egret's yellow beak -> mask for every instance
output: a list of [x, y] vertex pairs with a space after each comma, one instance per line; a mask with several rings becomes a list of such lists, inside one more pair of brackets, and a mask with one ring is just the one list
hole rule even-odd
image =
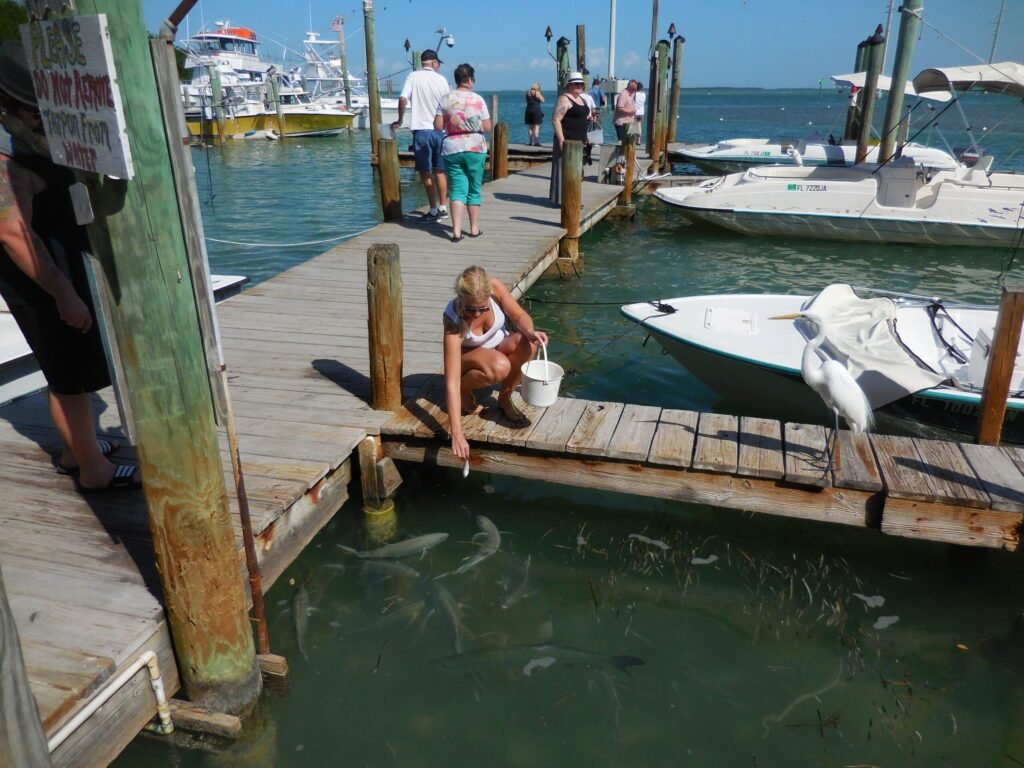
[[776, 316], [767, 319], [774, 320], [791, 320], [803, 318], [805, 315], [802, 313], [795, 313], [791, 314], [788, 314]]

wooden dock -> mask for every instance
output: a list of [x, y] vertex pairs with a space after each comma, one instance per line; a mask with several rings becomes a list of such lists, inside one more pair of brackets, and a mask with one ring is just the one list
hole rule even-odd
[[[496, 407], [462, 421], [472, 452], [471, 466], [477, 470], [636, 495], [651, 496], [746, 511], [878, 529], [887, 534], [968, 546], [1018, 550], [1024, 517], [1024, 450], [840, 431], [838, 465], [829, 473], [820, 460], [827, 432], [820, 426], [628, 404], [561, 398], [544, 410], [522, 404], [531, 421], [526, 426], [510, 424]], [[395, 459], [458, 467], [463, 464], [450, 453], [442, 379], [438, 375], [381, 430], [385, 454]]]
[[[369, 408], [366, 284], [366, 251], [373, 242], [400, 245], [404, 291], [406, 394], [412, 396], [441, 365], [441, 313], [459, 271], [477, 263], [522, 293], [556, 260], [561, 237], [560, 210], [547, 202], [549, 167], [543, 166], [485, 185], [480, 238], [449, 242], [450, 223], [422, 224], [414, 212], [398, 223], [384, 224], [217, 306], [264, 586], [267, 590], [348, 497], [352, 453], [367, 434], [376, 434], [392, 414]], [[83, 497], [75, 492], [71, 478], [54, 473], [50, 458], [60, 444], [41, 393], [0, 408], [0, 444], [7, 459], [0, 470], [0, 562], [37, 705], [50, 737], [144, 650], [156, 650], [169, 696], [179, 687], [154, 564], [144, 499], [136, 493]], [[52, 755], [56, 766], [107, 765], [157, 712], [144, 669]], [[582, 227], [588, 230], [613, 207], [620, 188], [584, 183]], [[111, 391], [97, 395], [99, 433], [127, 442]], [[221, 446], [227, 487], [233, 488], [225, 438]], [[115, 458], [132, 461], [130, 448]], [[240, 573], [244, 561], [239, 537]]]

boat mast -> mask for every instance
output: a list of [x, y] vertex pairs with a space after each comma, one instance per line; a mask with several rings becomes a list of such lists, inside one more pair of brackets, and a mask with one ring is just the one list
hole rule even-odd
[[1005, 5], [1005, 0], [1001, 0], [999, 12], [995, 25], [995, 30], [993, 36], [992, 44], [987, 63], [991, 64], [993, 59], [1002, 18], [1003, 16]]
[[615, 47], [616, 25], [616, 0], [611, 0], [610, 5], [610, 21], [609, 44], [609, 56], [608, 79], [614, 81], [615, 79]]

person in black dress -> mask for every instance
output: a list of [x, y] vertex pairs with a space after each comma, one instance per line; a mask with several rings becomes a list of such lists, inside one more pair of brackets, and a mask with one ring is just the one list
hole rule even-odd
[[554, 134], [552, 158], [552, 170], [549, 197], [552, 204], [561, 205], [562, 184], [561, 169], [562, 145], [565, 140], [577, 140], [586, 144], [590, 110], [582, 96], [584, 85], [582, 74], [578, 72], [570, 72], [563, 92], [557, 101], [552, 120]]
[[539, 83], [534, 83], [525, 96], [526, 104], [524, 120], [528, 130], [528, 143], [532, 146], [540, 146], [540, 129], [543, 122], [543, 111], [541, 105], [545, 100]]

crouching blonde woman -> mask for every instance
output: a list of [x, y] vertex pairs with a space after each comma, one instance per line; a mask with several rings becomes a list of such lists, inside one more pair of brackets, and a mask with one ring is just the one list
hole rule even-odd
[[[469, 447], [462, 429], [461, 416], [479, 413], [483, 407], [477, 403], [475, 391], [481, 388], [499, 384], [498, 403], [506, 418], [517, 424], [527, 420], [511, 398], [522, 377], [521, 366], [533, 357], [538, 343], [548, 344], [547, 334], [535, 330], [532, 318], [518, 303], [499, 279], [488, 276], [482, 267], [472, 266], [461, 273], [455, 283], [455, 296], [445, 308], [443, 318], [444, 368], [447, 410], [451, 426], [452, 450], [458, 458], [469, 459]], [[508, 328], [509, 322], [515, 327], [514, 332]]]

